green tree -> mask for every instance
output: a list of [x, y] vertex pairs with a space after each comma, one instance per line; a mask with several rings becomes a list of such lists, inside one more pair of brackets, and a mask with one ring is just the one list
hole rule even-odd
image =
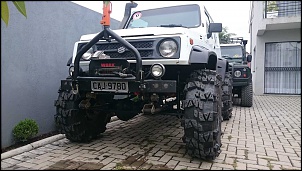
[[266, 1], [267, 3], [267, 12], [279, 11], [278, 10], [277, 1]]
[[[8, 26], [9, 18], [9, 9], [7, 3], [7, 1], [1, 1], [1, 19], [5, 22], [6, 26]], [[12, 1], [15, 6], [21, 14], [27, 18], [26, 9], [24, 1]]]
[[228, 33], [228, 29], [227, 27], [223, 27], [222, 32], [219, 33], [219, 39], [221, 44], [226, 44], [231, 43], [231, 39], [229, 39], [233, 36], [237, 36], [236, 35], [235, 33]]

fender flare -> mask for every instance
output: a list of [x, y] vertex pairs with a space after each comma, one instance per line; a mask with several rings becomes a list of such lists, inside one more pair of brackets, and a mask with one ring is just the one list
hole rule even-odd
[[217, 73], [222, 76], [222, 80], [224, 80], [226, 72], [229, 72], [229, 64], [227, 60], [223, 58], [218, 58], [217, 67]]
[[72, 58], [71, 56], [67, 62], [67, 66], [70, 66], [72, 63]]
[[197, 45], [194, 45], [191, 50], [189, 59], [189, 63], [194, 64], [206, 64], [206, 67], [207, 69], [216, 70], [217, 66], [217, 57], [216, 53], [205, 48]]

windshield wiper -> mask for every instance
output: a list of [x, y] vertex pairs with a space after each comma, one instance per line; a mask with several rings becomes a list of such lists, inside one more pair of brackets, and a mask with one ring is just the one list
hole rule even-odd
[[158, 27], [182, 27], [187, 28], [187, 27], [180, 24], [167, 24], [165, 25], [161, 25]]
[[231, 59], [233, 58], [227, 55], [222, 55], [223, 58], [227, 59]]

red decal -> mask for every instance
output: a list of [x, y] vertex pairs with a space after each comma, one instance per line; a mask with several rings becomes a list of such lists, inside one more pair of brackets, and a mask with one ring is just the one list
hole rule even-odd
[[110, 67], [115, 67], [115, 63], [101, 63], [101, 67], [107, 68]]

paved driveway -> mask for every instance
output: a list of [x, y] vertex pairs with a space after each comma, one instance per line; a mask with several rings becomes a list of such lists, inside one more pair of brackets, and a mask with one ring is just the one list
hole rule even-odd
[[118, 170], [125, 169], [173, 169], [177, 170], [206, 169], [216, 170], [253, 169], [271, 169], [275, 170], [290, 169], [301, 170], [301, 96], [281, 96], [272, 95], [268, 96], [254, 96], [254, 107], [248, 108], [234, 106], [233, 111], [233, 117], [228, 121], [223, 121], [222, 126], [224, 133], [222, 140], [222, 151], [218, 158], [211, 162], [195, 159], [191, 159], [185, 152], [185, 146], [181, 139], [183, 132], [180, 122], [176, 117], [160, 115], [156, 116], [138, 116], [128, 122], [124, 122], [119, 120], [108, 124], [108, 129], [100, 138], [88, 144], [73, 143], [65, 138], [39, 148], [2, 160], [1, 161], [1, 169], [50, 169], [54, 170], [63, 169], [114, 169]]

